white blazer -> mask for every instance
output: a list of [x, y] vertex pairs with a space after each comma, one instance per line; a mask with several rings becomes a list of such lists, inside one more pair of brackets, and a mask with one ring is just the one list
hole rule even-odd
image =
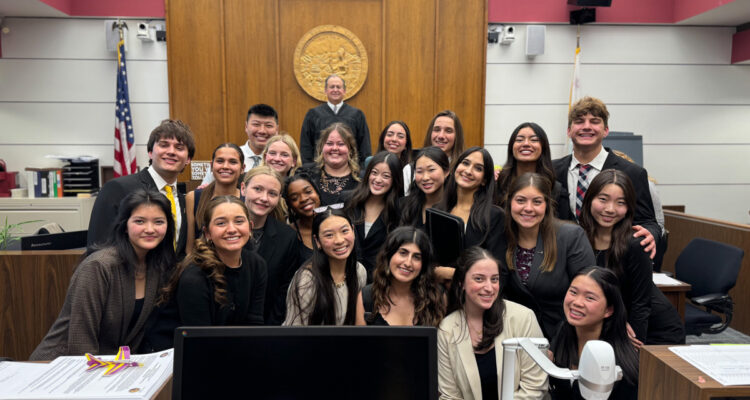
[[[480, 376], [465, 316], [463, 310], [458, 310], [445, 317], [440, 324], [438, 331], [438, 374], [440, 395], [440, 399], [482, 399]], [[503, 353], [502, 341], [509, 338], [520, 337], [542, 338], [543, 336], [534, 313], [529, 309], [512, 301], [502, 300], [506, 303], [503, 318], [503, 331], [494, 340], [498, 381], [498, 397], [501, 393]], [[548, 390], [547, 374], [523, 351], [518, 351], [516, 365], [514, 399], [542, 399]]]

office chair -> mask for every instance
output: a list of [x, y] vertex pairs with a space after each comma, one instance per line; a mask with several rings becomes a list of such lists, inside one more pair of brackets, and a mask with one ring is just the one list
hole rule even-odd
[[[703, 333], [715, 334], [724, 331], [729, 325], [732, 319], [733, 307], [733, 302], [728, 292], [735, 286], [744, 253], [742, 249], [722, 243], [702, 238], [694, 238], [685, 248], [678, 257], [675, 263], [676, 279], [691, 284], [692, 288], [687, 294], [690, 300], [686, 305], [685, 314], [686, 334], [699, 336]], [[723, 315], [723, 322], [721, 316], [715, 313]]]

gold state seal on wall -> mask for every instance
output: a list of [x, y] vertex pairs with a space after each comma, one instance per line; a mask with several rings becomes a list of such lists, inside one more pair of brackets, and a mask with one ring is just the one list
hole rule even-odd
[[361, 89], [366, 80], [368, 69], [368, 60], [366, 51], [360, 39], [350, 31], [342, 27], [333, 25], [321, 25], [310, 30], [299, 40], [294, 53], [294, 71], [297, 82], [307, 94], [321, 101], [327, 100], [324, 90], [325, 79], [332, 74], [336, 74], [342, 77], [346, 82], [346, 90], [345, 99], [349, 99]]

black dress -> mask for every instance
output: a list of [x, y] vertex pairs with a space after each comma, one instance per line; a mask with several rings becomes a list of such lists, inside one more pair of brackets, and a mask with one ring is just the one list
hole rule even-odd
[[242, 250], [242, 265], [237, 268], [225, 268], [224, 273], [227, 304], [223, 306], [214, 300], [214, 285], [207, 272], [203, 271], [199, 266], [192, 264], [185, 269], [180, 277], [175, 297], [181, 323], [187, 326], [259, 325], [263, 324], [263, 309], [267, 279], [267, 272], [265, 263], [262, 258], [253, 252]]
[[[549, 377], [550, 387], [550, 395], [553, 400], [576, 400], [583, 399], [580, 393], [579, 384], [577, 380], [572, 383], [568, 380], [565, 380], [552, 377]], [[615, 382], [615, 383], [609, 398], [611, 400], [633, 400], [637, 399], [638, 389], [637, 385], [630, 384], [623, 380]]]
[[298, 243], [296, 232], [291, 227], [278, 221], [272, 216], [268, 216], [263, 227], [253, 233], [258, 240], [249, 240], [245, 248], [256, 252], [265, 262], [268, 271], [266, 293], [264, 305], [264, 320], [266, 325], [281, 325], [285, 318], [286, 308], [286, 298], [289, 285], [297, 269], [300, 265]]
[[363, 304], [365, 311], [365, 321], [368, 326], [390, 326], [389, 324], [382, 316], [379, 312], [373, 312], [373, 303], [372, 284], [369, 284], [361, 290], [362, 296]]
[[[583, 399], [580, 393], [579, 382], [575, 380], [572, 384], [569, 380], [556, 378], [549, 376], [550, 390], [549, 392], [552, 399], [556, 400]], [[629, 383], [623, 378], [615, 383], [609, 398], [615, 400], [633, 400], [637, 399], [638, 388], [637, 383], [633, 384]], [[564, 336], [561, 331], [567, 322], [562, 322], [557, 328], [556, 333], [550, 341], [550, 350], [562, 348], [560, 340]], [[556, 360], [555, 364], [562, 368], [570, 368], [566, 365], [560, 365]]]
[[376, 265], [376, 259], [386, 240], [388, 232], [388, 228], [383, 218], [382, 212], [373, 223], [366, 235], [365, 232], [364, 211], [358, 208], [351, 209], [351, 214], [354, 225], [357, 254], [357, 259], [365, 268], [367, 272], [367, 282], [372, 283], [372, 275]]
[[314, 184], [319, 189], [320, 195], [321, 206], [343, 203], [347, 193], [357, 187], [358, 183], [353, 174], [342, 177], [335, 177], [327, 175], [322, 168], [318, 168], [315, 164], [307, 164], [303, 166], [310, 174]]

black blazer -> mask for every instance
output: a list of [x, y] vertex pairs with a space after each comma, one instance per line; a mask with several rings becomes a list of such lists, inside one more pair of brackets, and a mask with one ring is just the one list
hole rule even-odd
[[[92, 211], [87, 234], [87, 247], [91, 248], [93, 244], [104, 241], [111, 235], [114, 222], [117, 216], [121, 200], [134, 190], [141, 188], [155, 191], [159, 191], [148, 170], [144, 168], [140, 172], [111, 180], [102, 187], [97, 196]], [[187, 221], [185, 201], [185, 194], [177, 192], [177, 196], [180, 206], [182, 222], [179, 231], [179, 237], [176, 250], [178, 260], [184, 259], [187, 236]]]
[[501, 268], [501, 277], [506, 299], [522, 304], [534, 311], [545, 336], [550, 340], [560, 322], [564, 320], [563, 301], [570, 283], [577, 273], [588, 267], [594, 266], [596, 262], [593, 251], [582, 228], [571, 223], [559, 222], [556, 228], [557, 257], [553, 271], [543, 272], [540, 267], [544, 257], [544, 245], [541, 233], [538, 237], [534, 257], [526, 285], [522, 283], [516, 270], [511, 271], [508, 267], [505, 255], [507, 248], [507, 243], [492, 253], [500, 260]]
[[373, 272], [376, 266], [376, 260], [377, 256], [384, 244], [387, 237], [387, 227], [382, 214], [376, 219], [366, 236], [365, 233], [363, 209], [353, 208], [351, 212], [354, 225], [356, 239], [357, 259], [365, 268], [367, 272], [367, 283], [371, 283]]
[[[631, 180], [636, 193], [636, 206], [633, 225], [640, 225], [647, 229], [654, 237], [657, 243], [661, 235], [661, 231], [656, 220], [653, 204], [649, 189], [647, 171], [643, 168], [620, 157], [614, 154], [610, 148], [605, 148], [608, 153], [607, 157], [603, 166], [603, 170], [608, 169], [615, 169], [624, 172]], [[553, 161], [553, 166], [555, 170], [556, 178], [569, 193], [577, 188], [568, 188], [568, 169], [573, 155], [568, 155], [559, 159]], [[569, 199], [565, 199], [564, 204], [559, 204], [558, 207], [566, 206], [570, 209], [569, 203]], [[575, 210], [570, 210], [571, 216], [575, 217]]]
[[474, 246], [478, 246], [491, 251], [493, 249], [504, 245], [505, 241], [504, 231], [505, 225], [505, 214], [503, 210], [496, 206], [492, 206], [490, 212], [489, 228], [486, 237], [482, 231], [475, 229], [471, 222], [471, 218], [467, 221], [464, 238], [464, 249]]
[[[264, 317], [265, 325], [281, 325], [285, 318], [287, 290], [296, 270], [300, 266], [298, 243], [295, 231], [290, 227], [269, 216], [266, 221], [259, 244], [255, 250], [259, 256], [265, 260], [268, 275], [264, 307]], [[253, 248], [253, 241], [249, 240], [245, 247], [249, 249]]]

